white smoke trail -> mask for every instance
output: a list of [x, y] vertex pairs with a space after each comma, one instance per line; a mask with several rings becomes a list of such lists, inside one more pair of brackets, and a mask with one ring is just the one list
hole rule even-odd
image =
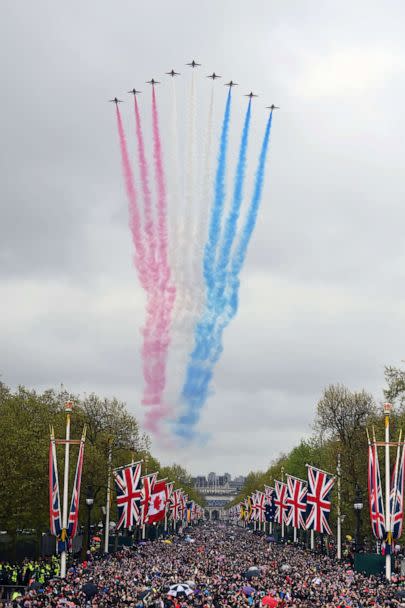
[[191, 258], [194, 245], [192, 232], [193, 218], [195, 211], [195, 150], [196, 128], [196, 110], [195, 71], [193, 68], [191, 78], [188, 119], [188, 126], [185, 169], [185, 199], [184, 222], [185, 245], [182, 254], [182, 269], [183, 307], [180, 312], [179, 327], [180, 331], [184, 334], [189, 334], [191, 330], [191, 325], [193, 321], [191, 315], [193, 304], [193, 280]]
[[177, 316], [183, 305], [183, 294], [184, 290], [181, 284], [183, 271], [183, 256], [182, 251], [184, 250], [186, 237], [184, 229], [184, 200], [182, 188], [180, 162], [179, 139], [179, 130], [177, 100], [175, 78], [172, 78], [172, 99], [170, 135], [172, 144], [171, 155], [170, 188], [169, 236], [169, 252], [173, 281], [177, 290], [176, 297], [176, 301], [173, 313], [173, 322], [175, 328]]
[[194, 287], [194, 314], [196, 319], [201, 313], [205, 303], [205, 283], [203, 273], [203, 254], [208, 232], [208, 219], [213, 195], [212, 188], [212, 180], [211, 157], [214, 104], [214, 81], [212, 86], [208, 113], [207, 128], [205, 134], [205, 142], [203, 158], [203, 171], [201, 177], [200, 197], [198, 209], [195, 214], [192, 233], [193, 239], [192, 271]]

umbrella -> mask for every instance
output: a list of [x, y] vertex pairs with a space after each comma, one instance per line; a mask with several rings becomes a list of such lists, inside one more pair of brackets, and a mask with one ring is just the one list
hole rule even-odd
[[249, 586], [243, 586], [242, 589], [243, 593], [248, 596], [252, 595], [255, 591], [255, 589], [253, 587]]
[[101, 542], [101, 538], [99, 536], [95, 536], [91, 539], [95, 542]]
[[260, 576], [260, 572], [258, 568], [253, 568], [255, 569], [248, 570], [245, 572], [243, 574], [244, 577], [250, 580], [251, 578]]
[[170, 586], [168, 593], [168, 595], [175, 597], [183, 593], [187, 596], [192, 594], [193, 592], [189, 585], [185, 583], [183, 584], [174, 584]]
[[252, 566], [248, 568], [248, 572], [252, 572], [255, 571], [259, 572], [259, 568], [256, 566]]
[[287, 564], [283, 564], [280, 569], [285, 572], [290, 571], [291, 567], [290, 565], [286, 563]]
[[278, 600], [277, 599], [273, 597], [268, 595], [269, 596], [264, 596], [262, 599], [262, 606], [267, 606], [271, 608], [275, 608], [278, 604]]

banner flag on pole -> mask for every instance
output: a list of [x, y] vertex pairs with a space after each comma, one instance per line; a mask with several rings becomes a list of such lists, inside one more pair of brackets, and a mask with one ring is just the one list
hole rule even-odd
[[60, 495], [58, 474], [56, 452], [56, 447], [53, 426], [51, 429], [51, 437], [49, 451], [49, 493], [50, 515], [50, 528], [51, 534], [58, 537], [61, 533], [62, 529], [61, 504], [60, 499]]
[[181, 489], [177, 489], [172, 492], [170, 499], [169, 506], [169, 513], [173, 521], [177, 521], [181, 518], [180, 514], [181, 502], [181, 495], [180, 497]]
[[306, 465], [308, 470], [307, 510], [306, 523], [305, 521], [306, 529], [312, 529], [320, 533], [326, 533], [330, 535], [332, 533], [329, 524], [329, 519], [331, 507], [330, 494], [335, 482], [335, 477], [328, 473], [310, 465]]
[[141, 479], [142, 484], [141, 487], [140, 513], [141, 525], [148, 523], [148, 517], [150, 501], [151, 499], [153, 490], [152, 489], [156, 482], [157, 478], [157, 473], [154, 473], [143, 476]]
[[265, 511], [265, 518], [267, 522], [274, 522], [275, 520], [276, 509], [275, 500], [275, 491], [273, 487], [267, 486], [265, 484], [265, 494], [266, 498]]
[[401, 441], [398, 441], [397, 456], [392, 475], [390, 497], [391, 525], [392, 539], [397, 540], [401, 537], [403, 526], [404, 500], [404, 484], [405, 446], [403, 443], [401, 451]]
[[117, 502], [118, 516], [117, 529], [124, 528], [129, 528], [140, 522], [140, 514], [139, 505], [141, 498], [141, 489], [140, 485], [141, 475], [141, 462], [136, 462], [124, 467], [122, 467], [113, 471], [114, 479], [116, 485], [117, 495]]
[[375, 443], [369, 443], [368, 452], [368, 484], [369, 498], [370, 520], [373, 533], [376, 539], [382, 540], [386, 537], [385, 522], [385, 515], [381, 479], [377, 447]]
[[68, 520], [67, 536], [71, 539], [75, 537], [77, 532], [79, 512], [80, 492], [82, 473], [83, 465], [84, 449], [86, 433], [86, 428], [84, 428], [80, 444], [78, 457], [75, 476], [72, 492], [72, 496]]
[[286, 522], [286, 517], [288, 506], [286, 502], [287, 492], [287, 487], [286, 483], [274, 479], [275, 487], [275, 494], [274, 503], [276, 508], [275, 517], [275, 521], [281, 525], [281, 524]]
[[152, 524], [164, 520], [166, 511], [167, 497], [167, 487], [166, 480], [157, 480], [153, 485], [151, 489], [151, 494], [149, 502], [147, 518], [147, 523]]
[[287, 490], [286, 503], [289, 507], [286, 513], [286, 521], [287, 525], [290, 525], [297, 529], [306, 529], [305, 517], [307, 508], [307, 482], [298, 478], [287, 474]]

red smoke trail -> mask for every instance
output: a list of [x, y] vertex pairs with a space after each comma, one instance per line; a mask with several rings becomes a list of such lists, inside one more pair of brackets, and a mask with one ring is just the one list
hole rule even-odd
[[158, 221], [159, 245], [159, 254], [161, 269], [164, 281], [167, 282], [169, 278], [169, 271], [167, 257], [167, 204], [165, 182], [162, 157], [162, 150], [160, 137], [158, 113], [156, 100], [155, 90], [153, 86], [152, 95], [152, 112], [153, 134], [153, 148], [155, 164], [155, 174], [157, 185], [157, 199]]
[[139, 108], [136, 96], [134, 96], [134, 104], [136, 124], [136, 131], [141, 182], [144, 202], [145, 232], [146, 233], [148, 248], [148, 262], [149, 278], [152, 285], [158, 281], [158, 272], [156, 256], [156, 234], [154, 228], [151, 191], [149, 185], [149, 178], [148, 165], [145, 152], [145, 148]]
[[155, 164], [155, 175], [157, 187], [157, 233], [158, 237], [157, 250], [157, 258], [159, 274], [159, 280], [150, 294], [150, 299], [148, 303], [148, 319], [144, 333], [143, 357], [144, 361], [144, 374], [147, 384], [144, 394], [143, 403], [152, 406], [146, 417], [147, 428], [156, 432], [159, 420], [168, 413], [168, 409], [162, 401], [166, 380], [166, 371], [167, 355], [170, 339], [171, 316], [175, 298], [175, 287], [170, 284], [170, 271], [167, 258], [168, 250], [167, 223], [167, 203], [158, 115], [155, 92], [153, 88], [152, 94], [153, 151]]
[[134, 262], [142, 285], [146, 290], [148, 281], [145, 264], [145, 251], [142, 239], [141, 223], [134, 180], [129, 158], [125, 134], [119, 108], [116, 104], [117, 125], [118, 129], [122, 162], [122, 166], [129, 206], [129, 223], [135, 249]]

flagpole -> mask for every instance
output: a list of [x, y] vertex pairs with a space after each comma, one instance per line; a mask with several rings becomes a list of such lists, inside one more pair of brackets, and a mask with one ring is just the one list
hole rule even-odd
[[389, 402], [384, 404], [385, 428], [385, 504], [385, 525], [387, 536], [387, 545], [385, 555], [385, 572], [387, 580], [391, 581], [391, 549], [392, 539], [390, 509], [390, 467], [389, 422], [390, 414], [392, 410], [392, 406]]
[[[284, 511], [282, 508], [281, 516], [282, 522], [281, 520], [282, 539], [284, 539], [285, 533], [284, 515]], [[284, 468], [282, 465], [281, 470], [281, 475], [282, 481], [284, 484]]]
[[340, 457], [341, 459], [340, 453], [338, 453], [337, 458], [337, 518], [337, 559], [341, 561], [341, 462]]
[[109, 540], [110, 518], [110, 514], [111, 492], [111, 479], [112, 457], [112, 440], [110, 437], [109, 441], [108, 452], [108, 470], [107, 485], [106, 504], [105, 527], [104, 550], [105, 554], [109, 552]]
[[62, 531], [61, 538], [64, 543], [64, 549], [61, 553], [61, 558], [60, 565], [61, 569], [60, 574], [61, 578], [66, 578], [67, 546], [68, 503], [69, 462], [70, 434], [71, 418], [71, 414], [73, 407], [73, 403], [69, 401], [65, 403], [66, 421], [66, 435], [65, 452], [64, 475], [63, 501], [62, 520]]

